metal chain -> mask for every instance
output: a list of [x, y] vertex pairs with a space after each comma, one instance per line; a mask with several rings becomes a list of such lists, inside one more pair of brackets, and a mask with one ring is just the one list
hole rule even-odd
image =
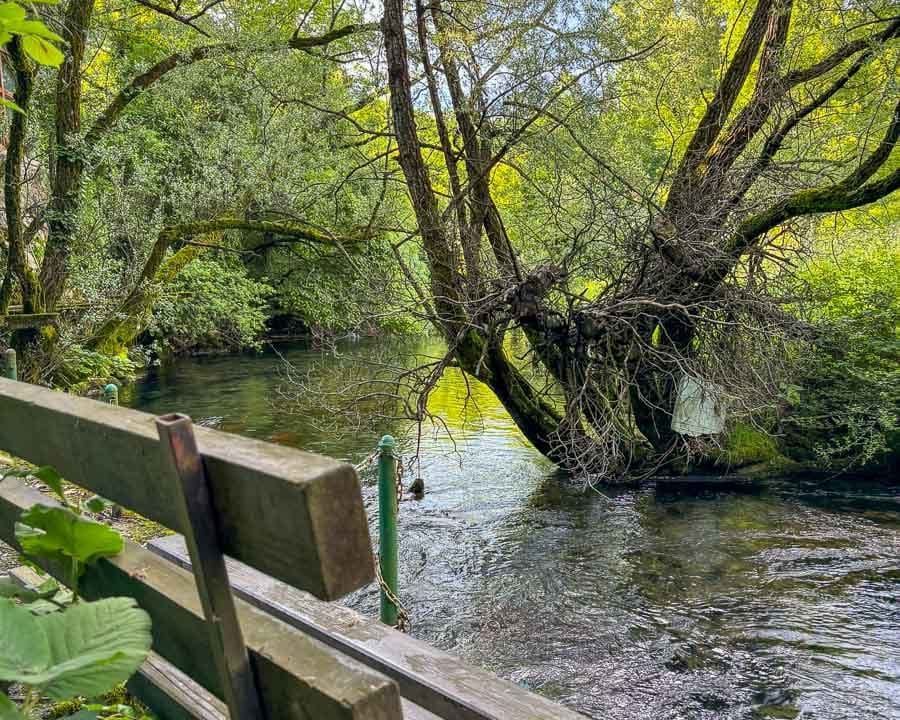
[[403, 494], [404, 489], [403, 486], [403, 478], [404, 468], [402, 458], [402, 456], [395, 454], [394, 458], [396, 462], [396, 496], [397, 508], [399, 509]]
[[408, 632], [411, 627], [411, 617], [409, 612], [397, 595], [393, 592], [383, 579], [380, 569], [380, 558], [376, 553], [375, 558], [375, 570], [376, 578], [380, 588], [387, 598], [397, 609], [398, 622], [395, 628], [401, 632]]

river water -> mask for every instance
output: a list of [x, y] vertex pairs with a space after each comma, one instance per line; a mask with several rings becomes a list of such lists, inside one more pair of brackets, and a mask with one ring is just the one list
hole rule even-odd
[[[400, 512], [401, 598], [411, 612], [415, 636], [592, 717], [630, 720], [806, 718], [819, 720], [900, 718], [900, 489], [883, 484], [774, 482], [752, 491], [673, 492], [653, 487], [597, 492], [565, 478], [528, 446], [492, 395], [451, 372], [436, 390], [430, 406], [444, 416], [453, 438], [426, 430], [421, 440], [421, 471], [428, 491], [423, 501], [403, 501]], [[335, 456], [358, 464], [371, 455], [382, 432], [393, 433], [408, 456], [416, 445], [415, 428], [399, 420], [360, 426], [333, 414], [314, 398], [298, 404], [284, 368], [287, 359], [296, 377], [310, 376], [339, 384], [347, 373], [346, 354], [366, 361], [377, 354], [374, 343], [360, 343], [330, 353], [297, 346], [264, 355], [185, 359], [155, 370], [122, 394], [122, 403], [153, 413], [184, 411], [204, 425]], [[377, 592], [369, 587], [344, 601], [368, 615], [377, 615]], [[373, 521], [378, 510], [373, 466], [361, 471], [366, 506]]]

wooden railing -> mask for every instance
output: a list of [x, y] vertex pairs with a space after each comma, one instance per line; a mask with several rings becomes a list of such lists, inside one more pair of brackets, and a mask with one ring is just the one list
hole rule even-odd
[[[151, 543], [150, 549], [128, 542], [122, 555], [90, 565], [79, 586], [85, 598], [133, 596], [153, 620], [153, 654], [128, 687], [162, 718], [223, 718], [228, 707], [253, 707], [235, 702], [233, 687], [241, 654], [228, 658], [228, 636], [223, 658], [221, 618], [225, 603], [237, 617], [236, 631], [259, 710], [231, 712], [233, 717], [353, 719], [574, 720], [581, 716], [353, 611], [327, 602], [372, 582], [374, 568], [370, 537], [357, 476], [352, 466], [331, 459], [204, 428], [179, 425], [196, 442], [196, 462], [191, 466], [191, 443], [160, 430], [169, 420], [0, 378], [0, 449], [31, 463], [52, 466], [68, 480], [182, 534]], [[0, 539], [15, 545], [14, 525], [22, 510], [51, 500], [18, 478], [0, 481]], [[208, 499], [207, 506], [184, 500], [190, 486], [184, 477], [191, 474]], [[228, 554], [224, 599], [215, 568], [216, 552]], [[64, 580], [65, 570], [47, 562], [44, 569]], [[214, 536], [204, 540], [204, 525]]]

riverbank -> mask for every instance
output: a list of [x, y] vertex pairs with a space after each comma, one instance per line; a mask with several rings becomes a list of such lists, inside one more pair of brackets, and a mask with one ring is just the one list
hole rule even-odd
[[[316, 397], [331, 405], [341, 403], [337, 395], [343, 384], [358, 383], [382, 366], [410, 362], [412, 357], [433, 358], [443, 355], [443, 343], [437, 338], [429, 340], [399, 336], [357, 338], [321, 345], [307, 338], [301, 343], [289, 342], [255, 353], [222, 353], [205, 351], [201, 354], [169, 358], [146, 368], [137, 383], [123, 392], [129, 398], [143, 392], [142, 387], [194, 397], [194, 390], [188, 387], [196, 373], [201, 388], [234, 383], [228, 392], [253, 385], [278, 408], [255, 408], [260, 417], [279, 415], [292, 419], [303, 412], [311, 413], [310, 433], [315, 425], [324, 432], [343, 431], [334, 425], [341, 420], [334, 415], [346, 415], [344, 421], [372, 427], [373, 437], [380, 429], [378, 420], [353, 414], [351, 406], [324, 408]], [[720, 447], [686, 465], [681, 461], [668, 464], [655, 472], [673, 475], [739, 475], [754, 478], [848, 474], [864, 479], [897, 474], [899, 449], [871, 456], [865, 465], [810, 451], [809, 444], [797, 448], [792, 435], [785, 434], [786, 417], [758, 426], [743, 422], [731, 426]], [[447, 416], [448, 427], [459, 423], [465, 430], [480, 425], [484, 411], [493, 421], [503, 416], [504, 426], [515, 427], [495, 397], [481, 383], [464, 381], [457, 371], [451, 370], [429, 397], [429, 410], [437, 416]], [[293, 444], [291, 429], [273, 427], [266, 439]], [[258, 377], [243, 382], [233, 375], [239, 371]], [[219, 416], [225, 413], [210, 405], [210, 416]], [[440, 432], [438, 424], [425, 428], [425, 432]], [[393, 421], [392, 425], [411, 426], [407, 421]], [[302, 394], [296, 381], [303, 378]], [[635, 478], [646, 474], [638, 471]]]

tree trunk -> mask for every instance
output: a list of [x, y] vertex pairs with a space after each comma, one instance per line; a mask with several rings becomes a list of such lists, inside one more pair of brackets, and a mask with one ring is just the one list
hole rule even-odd
[[64, 291], [68, 273], [68, 261], [77, 228], [85, 158], [81, 135], [81, 110], [82, 70], [86, 43], [94, 7], [94, 0], [70, 0], [65, 17], [64, 36], [68, 43], [68, 51], [57, 77], [55, 109], [55, 141], [56, 153], [48, 221], [49, 232], [40, 275], [47, 310], [55, 309]]
[[8, 47], [16, 77], [16, 87], [14, 100], [23, 112], [13, 112], [4, 170], [4, 198], [7, 227], [8, 255], [7, 268], [0, 294], [0, 315], [7, 313], [15, 282], [21, 288], [23, 311], [27, 314], [43, 312], [43, 301], [39, 279], [28, 263], [22, 202], [22, 187], [24, 180], [25, 142], [34, 78], [30, 63], [22, 51], [20, 38], [14, 37]]

